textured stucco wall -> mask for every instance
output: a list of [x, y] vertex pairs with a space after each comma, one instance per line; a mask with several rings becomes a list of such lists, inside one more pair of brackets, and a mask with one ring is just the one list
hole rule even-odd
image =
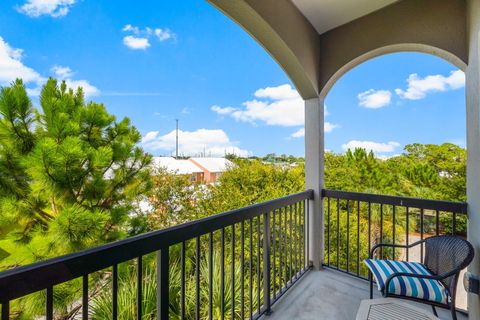
[[419, 51], [437, 55], [464, 69], [468, 55], [466, 41], [466, 5], [465, 0], [403, 0], [320, 35], [320, 45], [321, 49], [319, 85], [325, 95], [331, 87], [342, 75], [353, 67], [376, 56], [388, 53], [403, 51]]

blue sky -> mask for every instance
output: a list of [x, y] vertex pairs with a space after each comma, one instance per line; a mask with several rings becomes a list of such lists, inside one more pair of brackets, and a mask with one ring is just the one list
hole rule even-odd
[[[119, 118], [128, 116], [144, 137], [142, 145], [154, 155], [168, 155], [173, 152], [175, 119], [180, 121], [180, 153], [187, 154], [205, 153], [215, 155], [233, 152], [243, 155], [263, 155], [270, 152], [304, 155], [303, 124], [303, 104], [284, 72], [258, 44], [238, 26], [204, 0], [144, 0], [140, 2], [123, 0], [50, 0], [47, 5], [43, 0], [3, 0], [0, 4], [0, 85], [6, 85], [16, 77], [23, 77], [36, 104], [38, 89], [48, 76], [65, 79], [71, 87], [83, 86], [91, 100], [105, 103], [107, 109]], [[348, 147], [362, 146], [372, 149], [381, 157], [401, 153], [403, 146], [411, 142], [430, 143], [454, 142], [463, 146], [465, 142], [465, 104], [462, 71], [439, 58], [417, 53], [400, 53], [380, 57], [367, 62], [350, 71], [336, 83], [327, 98], [326, 149], [341, 153]]]

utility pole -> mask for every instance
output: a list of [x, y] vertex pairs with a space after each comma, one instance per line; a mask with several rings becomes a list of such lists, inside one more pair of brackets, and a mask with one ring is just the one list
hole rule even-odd
[[178, 124], [179, 120], [177, 118], [176, 120], [176, 159], [178, 159], [178, 134], [179, 128]]

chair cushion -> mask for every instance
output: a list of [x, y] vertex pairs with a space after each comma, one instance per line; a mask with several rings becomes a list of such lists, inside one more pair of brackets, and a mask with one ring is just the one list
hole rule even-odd
[[[450, 297], [446, 288], [440, 281], [429, 279], [423, 279], [412, 277], [401, 276], [395, 278], [391, 281], [388, 289], [388, 293], [416, 298], [445, 304], [450, 301]], [[395, 273], [410, 273], [424, 275], [433, 275], [423, 264], [417, 262], [413, 262], [386, 260], [367, 259], [364, 261], [374, 276], [379, 290], [384, 290], [386, 281], [389, 276]]]

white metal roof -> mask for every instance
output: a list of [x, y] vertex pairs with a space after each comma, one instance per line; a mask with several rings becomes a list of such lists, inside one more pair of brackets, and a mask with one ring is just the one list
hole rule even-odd
[[292, 1], [302, 13], [307, 18], [317, 31], [320, 34], [380, 9], [398, 1], [396, 0], [292, 0]]
[[190, 158], [193, 162], [197, 163], [204, 168], [210, 172], [223, 172], [234, 165], [231, 161], [225, 158], [215, 157], [206, 157], [204, 158]]
[[200, 168], [188, 160], [178, 160], [172, 157], [153, 157], [152, 162], [152, 166], [156, 168], [164, 168], [168, 171], [173, 172], [179, 174], [188, 174], [199, 173], [203, 172]]

